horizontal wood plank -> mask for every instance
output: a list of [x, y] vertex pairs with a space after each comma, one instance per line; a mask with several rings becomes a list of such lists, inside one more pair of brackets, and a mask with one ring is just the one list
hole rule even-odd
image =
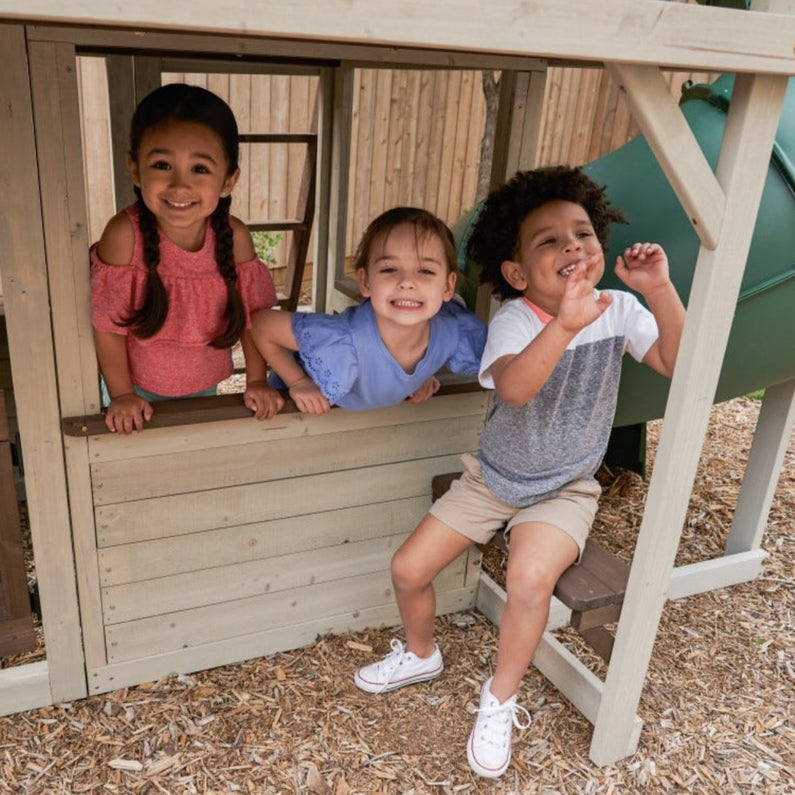
[[53, 703], [53, 698], [50, 685], [49, 666], [46, 660], [0, 670], [0, 716], [7, 715], [47, 706]]
[[[395, 535], [292, 554], [278, 555], [263, 559], [134, 582], [102, 589], [104, 623], [108, 625], [268, 594], [272, 595], [280, 592], [359, 576], [389, 569], [390, 560], [396, 549], [408, 535], [408, 531]], [[191, 543], [187, 537], [186, 546]]]
[[[155, 0], [140, 0], [132, 8], [89, 0], [38, 0], [35, 6], [19, 6], [10, 0], [0, 0], [0, 17], [46, 23], [65, 23], [154, 30], [173, 30], [347, 43], [365, 43], [385, 47], [407, 47], [511, 55], [529, 55], [563, 59], [655, 64], [689, 68], [791, 74], [795, 70], [792, 43], [795, 38], [795, 17], [656, 0], [613, 0], [596, 4], [593, 0], [539, 0], [529, 5], [519, 0], [498, 0], [485, 4], [478, 0], [459, 0], [452, 15], [447, 4], [430, 4], [421, 0], [388, 0], [379, 4], [375, 15], [370, 4], [352, 4], [344, 0], [253, 5], [242, 0], [230, 0], [219, 15], [214, 5], [176, 0], [166, 5]], [[584, 38], [572, 19], [588, 20], [588, 36]]]
[[[159, 402], [152, 417], [146, 424], [145, 430], [169, 428], [206, 423], [215, 423], [231, 420], [252, 420], [252, 413], [243, 403], [241, 393], [191, 398], [181, 398]], [[104, 413], [89, 415], [64, 417], [61, 423], [63, 433], [70, 436], [114, 435], [106, 426]], [[484, 391], [473, 378], [447, 377], [440, 373], [441, 389], [432, 400], [454, 394]], [[263, 426], [281, 425], [287, 416], [300, 413], [284, 391], [285, 402], [284, 407], [274, 420], [261, 422]], [[346, 410], [334, 407], [328, 416]]]
[[[315, 620], [324, 615], [333, 616], [356, 604], [358, 610], [393, 601], [393, 588], [389, 572], [385, 570], [353, 578], [218, 604], [109, 626], [106, 633], [109, 662], [118, 662], [199, 645], [227, 638]], [[464, 555], [438, 574], [436, 584], [439, 591], [452, 590], [463, 587]]]
[[355, 469], [427, 456], [467, 452], [476, 449], [482, 425], [480, 415], [469, 418], [454, 418], [365, 429], [349, 432], [275, 441], [265, 443], [143, 457], [137, 459], [102, 463], [91, 467], [95, 504], [99, 505], [260, 482]]
[[388, 536], [415, 527], [427, 511], [431, 500], [425, 495], [417, 497], [345, 508], [316, 514], [307, 514], [263, 522], [104, 548], [98, 551], [98, 565], [101, 585], [105, 587], [266, 558], [328, 547], [339, 544], [350, 544], [369, 538]]
[[[332, 616], [325, 616], [301, 623], [211, 642], [200, 646], [164, 652], [160, 651], [145, 657], [102, 666], [88, 666], [89, 693], [95, 694], [134, 685], [179, 673], [188, 673], [300, 647], [310, 647], [318, 636], [359, 631], [371, 627], [396, 626], [401, 622], [396, 604], [393, 600], [371, 607], [348, 609]], [[437, 593], [437, 615], [472, 609], [475, 599], [475, 587], [471, 586]], [[0, 699], [0, 711], [6, 705]], [[0, 677], [7, 671], [0, 671]]]
[[133, 502], [98, 506], [96, 510], [97, 542], [100, 547], [190, 533], [212, 529], [294, 516], [300, 511], [309, 514], [357, 505], [370, 504], [396, 498], [430, 495], [430, 480], [433, 474], [454, 468], [459, 456], [443, 456], [358, 470], [323, 474], [180, 495], [161, 497]]
[[479, 389], [469, 391], [443, 394], [417, 405], [405, 403], [392, 407], [370, 411], [356, 412], [334, 409], [326, 415], [316, 416], [295, 412], [281, 413], [270, 420], [261, 422], [249, 417], [165, 428], [147, 428], [144, 432], [122, 437], [108, 433], [89, 436], [90, 459], [92, 463], [180, 452], [197, 451], [235, 445], [256, 444], [267, 441], [320, 435], [456, 417], [479, 415], [484, 418], [491, 392]]

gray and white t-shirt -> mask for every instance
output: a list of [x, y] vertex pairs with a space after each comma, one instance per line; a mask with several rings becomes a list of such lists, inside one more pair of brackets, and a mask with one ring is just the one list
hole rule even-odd
[[[498, 498], [511, 505], [524, 507], [552, 497], [566, 485], [580, 479], [593, 477], [605, 453], [615, 412], [622, 358], [626, 351], [640, 362], [659, 335], [654, 317], [631, 293], [611, 290], [613, 301], [603, 314], [574, 338], [543, 387], [530, 402], [520, 407], [508, 406], [495, 394], [480, 440], [479, 458], [487, 486]], [[487, 341], [481, 363], [479, 378], [482, 387], [495, 388], [489, 367], [500, 357], [521, 352], [543, 329], [545, 323], [521, 297], [501, 306], [490, 322]]]

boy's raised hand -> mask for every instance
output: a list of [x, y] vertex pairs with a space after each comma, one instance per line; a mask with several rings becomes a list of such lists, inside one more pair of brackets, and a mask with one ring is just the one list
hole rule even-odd
[[557, 316], [558, 321], [562, 327], [571, 332], [576, 333], [594, 321], [605, 311], [613, 300], [606, 292], [596, 293], [595, 284], [601, 275], [602, 269], [597, 267], [601, 261], [602, 254], [595, 254], [578, 263], [567, 279]]
[[670, 279], [667, 256], [661, 246], [655, 243], [638, 242], [625, 249], [623, 256], [618, 256], [616, 260], [615, 271], [618, 278], [628, 287], [646, 297], [651, 292], [661, 286], [668, 286]]

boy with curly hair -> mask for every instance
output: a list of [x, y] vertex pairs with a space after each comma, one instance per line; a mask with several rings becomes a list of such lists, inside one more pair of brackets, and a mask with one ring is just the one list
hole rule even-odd
[[465, 470], [393, 556], [391, 571], [407, 644], [394, 640], [389, 656], [356, 672], [355, 683], [368, 692], [382, 692], [439, 676], [444, 665], [433, 635], [435, 597], [432, 582], [436, 575], [472, 543], [486, 543], [504, 524], [510, 539], [506, 578], [507, 601], [500, 627], [497, 658], [493, 674], [482, 686], [480, 705], [467, 747], [468, 763], [478, 775], [494, 778], [504, 774], [511, 758], [511, 727], [527, 728], [531, 715], [516, 702], [518, 688], [546, 627], [552, 593], [560, 574], [580, 557], [596, 512], [600, 488], [594, 476], [605, 453], [615, 411], [622, 356], [626, 352], [668, 378], [673, 372], [686, 310], [670, 280], [666, 255], [657, 243], [635, 243], [616, 259], [615, 273], [626, 286], [644, 296], [648, 310], [628, 291], [595, 289], [604, 271], [604, 251], [611, 222], [625, 221], [600, 188], [578, 168], [556, 167], [519, 172], [487, 199], [468, 245], [469, 256], [482, 267], [481, 278], [504, 303], [492, 319], [480, 368], [480, 384], [495, 391], [476, 456], [463, 455]]

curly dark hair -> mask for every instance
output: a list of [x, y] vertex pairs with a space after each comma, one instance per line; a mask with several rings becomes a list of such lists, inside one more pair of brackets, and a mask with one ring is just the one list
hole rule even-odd
[[547, 202], [559, 200], [575, 203], [583, 207], [588, 214], [599, 242], [605, 249], [611, 222], [627, 223], [626, 219], [620, 211], [611, 205], [605, 194], [605, 187], [598, 186], [578, 167], [554, 166], [519, 172], [504, 185], [492, 192], [485, 201], [467, 246], [467, 256], [481, 268], [480, 283], [491, 284], [493, 294], [500, 299], [517, 297], [522, 294], [506, 281], [501, 270], [502, 263], [515, 257], [519, 241], [520, 225], [529, 214]]

